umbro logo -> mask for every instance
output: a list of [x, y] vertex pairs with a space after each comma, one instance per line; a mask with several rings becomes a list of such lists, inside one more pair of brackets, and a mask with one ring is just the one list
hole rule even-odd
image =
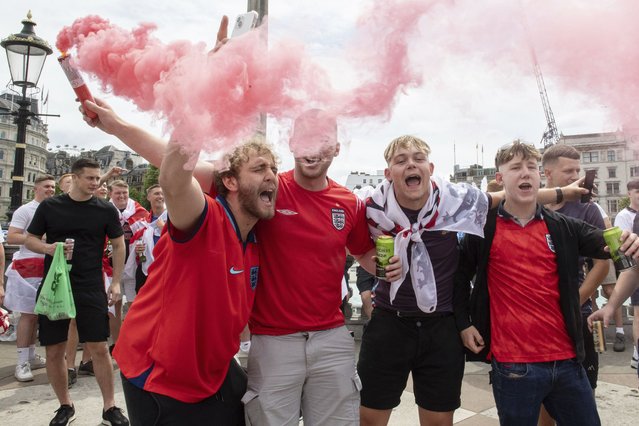
[[293, 215], [297, 215], [298, 213], [294, 211], [286, 209], [278, 209], [277, 212], [282, 213], [280, 214], [292, 216]]
[[244, 270], [237, 270], [233, 267], [230, 268], [230, 272], [232, 275], [236, 275], [244, 272]]

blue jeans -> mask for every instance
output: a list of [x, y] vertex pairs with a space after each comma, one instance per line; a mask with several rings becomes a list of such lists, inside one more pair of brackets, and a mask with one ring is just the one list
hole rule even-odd
[[601, 425], [593, 393], [583, 367], [574, 359], [550, 362], [530, 363], [501, 363], [493, 359], [491, 375], [493, 391], [501, 426], [536, 426], [542, 402], [550, 414], [556, 421], [558, 426], [571, 425], [586, 426], [590, 425], [597, 426]]

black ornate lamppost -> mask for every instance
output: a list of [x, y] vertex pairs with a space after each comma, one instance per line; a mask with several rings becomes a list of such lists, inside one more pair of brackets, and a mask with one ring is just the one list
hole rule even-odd
[[52, 49], [46, 41], [36, 35], [34, 31], [36, 24], [32, 19], [31, 11], [28, 11], [27, 18], [22, 21], [23, 27], [22, 32], [10, 35], [1, 41], [0, 44], [6, 51], [12, 83], [21, 88], [21, 98], [16, 101], [19, 106], [18, 111], [13, 111], [9, 114], [14, 116], [17, 127], [14, 168], [12, 176], [11, 199], [9, 217], [23, 202], [24, 162], [26, 144], [26, 135], [27, 127], [30, 122], [30, 117], [43, 114], [36, 114], [31, 111], [31, 100], [27, 95], [27, 89], [32, 89], [36, 87], [47, 56], [52, 53]]

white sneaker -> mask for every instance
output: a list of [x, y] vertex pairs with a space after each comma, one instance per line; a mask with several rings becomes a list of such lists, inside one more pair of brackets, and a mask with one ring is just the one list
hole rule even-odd
[[46, 367], [46, 359], [40, 355], [36, 354], [34, 358], [30, 360], [29, 361], [30, 367], [32, 370], [39, 369]]
[[17, 381], [24, 382], [33, 381], [34, 379], [29, 363], [30, 362], [26, 362], [16, 366], [14, 375]]
[[11, 324], [5, 333], [1, 334], [0, 335], [0, 341], [9, 342], [11, 342], [16, 341], [17, 337], [13, 324]]
[[636, 369], [638, 368], [639, 360], [633, 356], [630, 364], [631, 368]]

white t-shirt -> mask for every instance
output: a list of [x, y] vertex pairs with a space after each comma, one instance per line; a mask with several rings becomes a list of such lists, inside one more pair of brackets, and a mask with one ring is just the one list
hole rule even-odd
[[2, 229], [0, 225], [0, 245], [2, 242], [3, 244], [5, 240], [4, 239], [4, 232], [3, 234]]
[[609, 217], [608, 215], [602, 206], [596, 202], [593, 202], [593, 203], [599, 210], [603, 219], [605, 220], [606, 219]]
[[619, 227], [622, 231], [626, 230], [627, 231], [632, 232], [634, 219], [635, 219], [636, 211], [630, 210], [629, 208], [625, 208], [619, 212], [615, 218], [614, 225], [615, 226]]
[[[40, 203], [34, 200], [33, 200], [20, 207], [14, 212], [10, 226], [16, 228], [23, 230], [23, 234], [27, 235], [27, 230], [34, 216], [36, 210]], [[33, 252], [29, 250], [23, 245], [21, 245], [19, 250], [15, 252], [13, 258], [14, 260], [19, 259], [39, 257], [44, 257], [44, 255]]]

